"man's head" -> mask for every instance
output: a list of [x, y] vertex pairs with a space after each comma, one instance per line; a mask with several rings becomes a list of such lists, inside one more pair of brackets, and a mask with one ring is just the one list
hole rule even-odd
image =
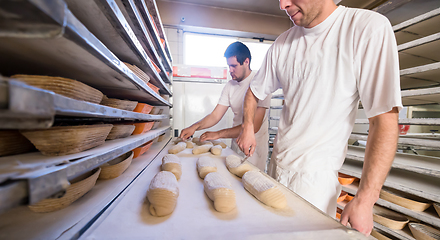
[[239, 82], [246, 78], [251, 72], [250, 68], [251, 56], [250, 52], [247, 46], [242, 43], [237, 41], [229, 45], [224, 54], [224, 56], [227, 60], [227, 62], [232, 79]]
[[307, 28], [311, 28], [317, 25], [326, 19], [337, 7], [332, 0], [279, 0], [280, 9], [285, 10], [287, 14], [295, 25]]

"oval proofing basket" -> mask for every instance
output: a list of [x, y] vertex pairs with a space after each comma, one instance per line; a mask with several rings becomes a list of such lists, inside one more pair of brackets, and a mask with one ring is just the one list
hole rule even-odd
[[130, 151], [110, 161], [106, 164], [101, 165], [101, 172], [99, 176], [99, 179], [104, 179], [102, 180], [108, 179], [112, 179], [117, 177], [121, 175], [130, 165], [132, 161], [134, 154], [132, 151]]

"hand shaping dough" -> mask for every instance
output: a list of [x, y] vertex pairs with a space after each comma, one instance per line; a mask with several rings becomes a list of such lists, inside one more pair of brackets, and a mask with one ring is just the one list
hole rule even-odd
[[179, 158], [175, 155], [171, 154], [168, 154], [164, 156], [162, 160], [162, 165], [161, 167], [162, 171], [168, 171], [174, 174], [177, 180], [179, 180], [181, 176], [182, 172], [181, 166], [181, 162]]
[[204, 153], [209, 152], [209, 151], [213, 145], [210, 141], [209, 143], [211, 144], [207, 144], [200, 146], [195, 146], [192, 151], [193, 154], [195, 155]]
[[176, 146], [171, 147], [168, 151], [169, 154], [176, 154], [184, 150], [185, 149], [186, 149], [187, 144], [184, 142], [180, 142], [175, 145]]
[[234, 174], [241, 178], [247, 171], [251, 171], [253, 169], [252, 166], [245, 162], [246, 163], [241, 164], [241, 160], [243, 159], [236, 155], [230, 155], [226, 157], [226, 165], [229, 171]]
[[203, 156], [205, 157], [200, 157], [197, 162], [197, 168], [200, 178], [204, 179], [207, 174], [212, 172], [216, 172], [217, 170], [216, 163], [215, 165], [215, 160], [207, 156]]
[[217, 172], [212, 172], [207, 175], [204, 180], [204, 189], [209, 198], [214, 202], [214, 208], [219, 212], [228, 212], [234, 209], [236, 206], [235, 192], [232, 188], [230, 183], [226, 177]]
[[250, 192], [253, 195], [259, 200], [265, 204], [272, 207], [280, 209], [286, 207], [287, 203], [286, 199], [283, 193], [279, 190], [277, 186], [265, 176], [261, 173], [257, 171], [249, 171], [244, 174], [242, 178], [242, 182], [246, 190]]
[[212, 147], [211, 148], [210, 150], [213, 155], [221, 155], [222, 151], [222, 146], [220, 145], [216, 145]]
[[215, 145], [213, 146], [219, 145], [223, 148], [226, 148], [227, 146], [223, 141], [219, 140], [212, 140], [211, 142]]
[[147, 197], [150, 203], [149, 212], [154, 216], [165, 216], [172, 213], [174, 210], [177, 202], [177, 198], [179, 194], [179, 191], [176, 177], [173, 173], [166, 171], [161, 171], [155, 175], [151, 182], [147, 193]]

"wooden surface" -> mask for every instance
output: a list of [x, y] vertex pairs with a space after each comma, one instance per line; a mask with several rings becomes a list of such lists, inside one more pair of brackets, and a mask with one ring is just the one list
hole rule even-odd
[[[184, 239], [266, 239], [270, 238], [287, 239], [365, 239], [362, 235], [354, 231], [349, 231], [338, 222], [315, 208], [289, 190], [278, 184], [286, 196], [288, 203], [288, 208], [283, 210], [276, 210], [261, 203], [244, 189], [240, 179], [228, 171], [225, 165], [225, 157], [235, 152], [228, 148], [224, 149], [221, 156], [215, 156], [210, 153], [201, 154], [196, 156], [191, 154], [191, 149], [186, 149], [176, 155], [180, 157], [182, 164], [182, 176], [178, 183], [180, 191], [176, 208], [172, 214], [165, 217], [153, 217], [148, 210], [148, 204], [145, 199], [147, 190], [150, 182], [156, 173], [160, 171], [161, 159], [173, 144], [169, 144], [156, 158], [141, 176], [128, 190], [124, 197], [118, 199], [109, 210], [108, 215], [98, 220], [81, 239]], [[202, 156], [209, 156], [215, 159], [218, 171], [229, 179], [236, 194], [237, 208], [228, 213], [220, 213], [214, 210], [212, 201], [206, 196], [203, 187], [203, 180], [198, 177], [196, 166], [196, 160]]]

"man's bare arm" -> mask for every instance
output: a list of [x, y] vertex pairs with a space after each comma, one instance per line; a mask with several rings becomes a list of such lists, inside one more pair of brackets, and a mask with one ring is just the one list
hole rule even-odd
[[228, 108], [228, 106], [217, 104], [214, 110], [208, 115], [201, 120], [195, 123], [189, 127], [182, 130], [181, 135], [180, 133], [180, 138], [185, 140], [186, 139], [193, 135], [195, 131], [205, 129], [213, 126], [219, 122], [226, 112]]
[[254, 121], [257, 104], [258, 100], [253, 93], [250, 88], [249, 88], [246, 94], [244, 102], [244, 118], [242, 126], [242, 131], [237, 139], [237, 143], [241, 150], [248, 156], [252, 156], [255, 150], [256, 143], [254, 129]]
[[369, 235], [373, 227], [372, 210], [373, 206], [379, 197], [380, 191], [394, 159], [396, 151], [398, 136], [398, 112], [397, 108], [393, 108], [390, 112], [385, 113], [369, 119], [370, 127], [365, 153], [364, 164], [360, 185], [356, 195], [352, 201], [346, 205], [341, 217], [341, 222], [344, 226], [349, 222], [351, 226], [366, 235]]

